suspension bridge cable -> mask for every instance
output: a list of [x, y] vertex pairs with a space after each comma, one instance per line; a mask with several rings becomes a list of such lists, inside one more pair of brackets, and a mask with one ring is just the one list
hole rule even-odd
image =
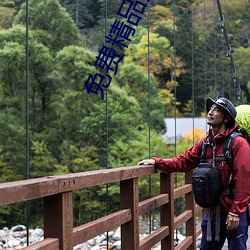
[[[174, 106], [175, 120], [174, 118], [175, 124], [175, 157], [177, 154], [177, 118], [177, 100], [176, 102], [177, 96], [177, 92], [176, 75], [176, 2], [177, 1], [173, 0], [173, 20], [174, 28], [173, 37], [174, 35], [173, 42], [174, 50], [173, 61], [174, 67], [173, 72], [174, 90], [174, 98], [175, 96]], [[178, 240], [177, 228], [176, 230], [176, 236], [175, 241], [177, 246], [178, 245], [179, 239]], [[177, 173], [175, 173], [175, 187], [177, 187]]]
[[[228, 80], [229, 94], [229, 98], [232, 99], [231, 94], [231, 78], [229, 74], [228, 76]], [[229, 72], [231, 70], [231, 66], [229, 64]]]
[[214, 35], [214, 89], [215, 93], [218, 92], [217, 87], [218, 86], [217, 83], [217, 39], [216, 24], [215, 26], [216, 21], [215, 6], [216, 5], [215, 0], [213, 1], [214, 11], [214, 31], [213, 29]]
[[207, 97], [207, 52], [206, 35], [206, 0], [204, 0], [204, 87], [205, 93], [204, 91], [205, 97]]
[[[109, 140], [108, 142], [109, 137], [108, 128], [109, 128], [108, 117], [109, 113], [108, 112], [108, 90], [106, 87], [106, 97], [105, 114], [106, 132], [106, 168], [107, 170], [109, 165], [108, 158], [108, 153]], [[106, 47], [107, 26], [107, 22], [108, 14], [107, 16], [108, 11], [107, 4], [107, 0], [105, 0], [105, 17], [104, 26], [105, 24], [104, 31], [104, 43]], [[107, 183], [106, 185], [106, 215], [108, 215], [109, 211], [109, 187]], [[107, 233], [107, 246], [106, 244], [107, 249], [109, 248], [108, 231]], [[105, 80], [107, 84], [107, 79], [106, 74], [105, 72]]]
[[220, 71], [222, 84], [222, 96], [225, 96], [225, 79], [224, 72], [225, 68], [224, 65], [224, 61], [222, 57], [221, 59], [221, 52], [222, 52], [224, 48], [224, 44], [222, 40], [221, 42], [221, 39], [218, 39], [218, 44], [219, 54], [218, 54], [220, 58], [219, 57], [219, 61], [221, 61], [220, 65], [220, 69], [219, 67]]
[[76, 0], [76, 25], [78, 29], [79, 27], [79, 0]]
[[[176, 4], [175, 0], [173, 0], [172, 4], [173, 4], [173, 41], [174, 52], [173, 55], [173, 72], [172, 79], [174, 83], [174, 113], [175, 117], [174, 122], [175, 131], [175, 135], [174, 146], [175, 144], [174, 150], [174, 154], [176, 157], [177, 151], [177, 139], [176, 141], [177, 133], [177, 118], [176, 120], [177, 114], [176, 100], [177, 94], [176, 77]], [[177, 180], [176, 173], [175, 176], [175, 186], [177, 182]]]
[[[236, 92], [237, 98], [239, 103], [243, 102], [242, 101], [241, 94], [241, 87], [239, 81], [238, 81], [237, 81], [237, 74], [233, 59], [232, 53], [231, 46], [229, 42], [227, 32], [225, 23], [225, 19], [223, 15], [221, 6], [220, 1], [221, 0], [216, 0], [219, 12], [220, 18], [220, 27], [222, 32], [223, 32], [227, 47], [227, 55], [230, 61], [230, 65], [232, 70], [233, 79], [234, 83], [234, 91], [236, 89]], [[237, 90], [236, 87], [237, 82], [238, 82]]]
[[176, 147], [177, 141], [176, 143], [177, 132], [176, 119], [177, 113], [176, 98], [177, 94], [176, 77], [176, 4], [175, 0], [173, 0], [173, 26], [174, 24], [173, 31], [173, 45], [174, 49], [173, 58], [173, 77], [172, 77], [174, 84], [174, 96], [175, 98], [174, 105], [175, 123], [175, 155], [175, 157], [177, 152]]
[[195, 104], [195, 96], [194, 79], [194, 27], [193, 22], [194, 18], [193, 7], [193, 0], [191, 0], [191, 32], [192, 48], [191, 52], [192, 54], [192, 63], [191, 61], [192, 67], [191, 75], [192, 83], [192, 106], [193, 126], [193, 145], [195, 141], [194, 125], [195, 109], [194, 102]]
[[[150, 88], [150, 3], [149, 1], [147, 6], [148, 14], [147, 22], [148, 40], [148, 158], [151, 158], [151, 129], [150, 104], [151, 93]], [[149, 233], [151, 233], [152, 223], [152, 214], [150, 210], [149, 215]], [[148, 176], [149, 186], [149, 197], [151, 197], [151, 175]]]
[[[26, 121], [25, 119], [26, 127], [26, 174], [25, 178], [28, 179], [29, 179], [29, 0], [26, 0], [26, 45], [25, 49], [26, 57]], [[26, 202], [25, 210], [26, 216], [26, 226], [27, 234], [26, 232], [27, 241], [27, 245], [29, 245], [29, 217], [30, 203], [28, 202]]]

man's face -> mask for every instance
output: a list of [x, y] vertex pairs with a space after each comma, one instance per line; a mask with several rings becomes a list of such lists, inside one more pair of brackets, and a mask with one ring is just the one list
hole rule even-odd
[[207, 124], [215, 128], [218, 127], [222, 126], [221, 125], [224, 121], [225, 117], [224, 110], [222, 108], [215, 104], [213, 104], [210, 109], [208, 113], [207, 114]]

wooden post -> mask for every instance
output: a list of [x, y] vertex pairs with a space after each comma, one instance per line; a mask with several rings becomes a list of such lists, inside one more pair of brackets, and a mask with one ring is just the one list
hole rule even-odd
[[169, 194], [169, 203], [165, 204], [162, 206], [160, 211], [161, 215], [161, 226], [168, 226], [169, 228], [169, 234], [166, 238], [161, 241], [161, 249], [164, 250], [173, 250], [174, 248], [174, 181], [173, 174], [166, 175], [162, 173], [160, 175], [160, 193], [163, 194]]
[[125, 180], [120, 182], [120, 203], [121, 209], [131, 209], [131, 212], [132, 220], [126, 223], [121, 226], [121, 249], [138, 250], [139, 250], [139, 197], [138, 178], [134, 178], [134, 179]]
[[72, 192], [64, 192], [66, 193], [55, 194], [57, 195], [49, 196], [44, 198], [44, 238], [59, 238], [59, 242], [60, 250], [73, 250], [73, 222], [72, 199]]
[[[196, 205], [193, 194], [193, 192], [192, 192], [185, 195], [185, 210], [192, 210], [192, 216], [186, 223], [186, 236], [191, 236], [193, 237], [193, 241], [192, 245], [187, 249], [190, 250], [196, 250], [196, 208], [195, 210]], [[192, 172], [186, 172], [185, 175], [185, 183], [187, 184], [191, 184], [191, 182]]]

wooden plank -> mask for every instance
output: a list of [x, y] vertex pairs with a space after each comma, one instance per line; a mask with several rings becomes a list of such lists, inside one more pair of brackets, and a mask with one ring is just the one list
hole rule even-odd
[[37, 178], [26, 180], [17, 181], [13, 182], [3, 183], [0, 184], [0, 206], [16, 203], [44, 197], [44, 196], [53, 195], [57, 193], [58, 193], [58, 182], [57, 178], [50, 177], [45, 177], [43, 178]]
[[192, 217], [192, 211], [190, 210], [188, 210], [184, 212], [174, 219], [174, 229], [177, 229], [178, 228], [186, 222]]
[[197, 213], [201, 211], [205, 211], [206, 210], [196, 204], [195, 207], [195, 213]]
[[183, 195], [187, 194], [188, 193], [192, 192], [192, 185], [190, 184], [186, 184], [177, 188], [175, 188], [174, 193], [174, 199], [176, 199], [182, 196]]
[[[185, 195], [185, 210], [190, 210], [192, 214], [190, 219], [186, 222], [186, 236], [193, 236], [195, 240], [196, 238], [196, 211], [195, 213], [196, 204], [194, 198], [193, 192], [192, 192]], [[193, 173], [191, 171], [185, 173], [185, 183], [187, 183], [191, 184], [192, 178]], [[196, 250], [196, 239], [188, 248], [188, 250]]]
[[196, 237], [200, 236], [202, 232], [202, 229], [200, 225], [198, 227], [197, 225], [196, 232]]
[[46, 238], [48, 239], [44, 239], [43, 241], [32, 244], [26, 247], [22, 248], [24, 250], [59, 250], [59, 239], [53, 238]]
[[[206, 210], [206, 209], [201, 208], [201, 207], [196, 204], [195, 208], [195, 212], [196, 214], [201, 211], [202, 213], [203, 216], [204, 214]], [[197, 225], [199, 226], [196, 226], [196, 239], [201, 235], [202, 231], [201, 225]]]
[[118, 182], [124, 180], [140, 177], [138, 176], [147, 176], [152, 174], [157, 173], [155, 167], [151, 165], [145, 166], [133, 166], [117, 168], [104, 170], [100, 170], [84, 172], [80, 173], [70, 174], [58, 176], [60, 178], [59, 183], [60, 192], [62, 192], [79, 189], [91, 187], [114, 182]]
[[60, 249], [67, 250], [73, 250], [73, 217], [72, 196], [72, 192], [65, 192], [67, 193], [58, 194], [53, 196], [45, 197], [44, 200], [44, 238], [59, 238]]
[[189, 236], [187, 237], [175, 247], [175, 250], [177, 250], [188, 249], [193, 243], [193, 237], [191, 236]]
[[116, 182], [133, 178], [136, 178], [140, 176], [145, 176], [156, 173], [156, 170], [154, 166], [131, 166], [129, 167], [124, 167], [112, 169], [91, 171], [78, 173], [61, 175], [57, 176], [50, 176], [41, 178], [37, 178], [12, 182], [2, 183], [0, 185], [0, 206], [26, 201], [34, 199], [41, 198], [59, 193], [85, 188]]
[[161, 250], [173, 250], [174, 248], [174, 197], [174, 181], [173, 174], [167, 175], [166, 175], [162, 173], [160, 175], [160, 193], [163, 194], [169, 194], [169, 203], [163, 205], [160, 210], [161, 226], [168, 226], [169, 228], [169, 235], [161, 241]]
[[152, 210], [165, 204], [169, 202], [169, 198], [168, 194], [161, 194], [159, 195], [146, 200], [139, 203], [139, 215], [142, 215]]
[[120, 203], [121, 209], [131, 209], [132, 220], [126, 223], [121, 226], [121, 249], [138, 250], [139, 250], [139, 195], [138, 178], [134, 178], [136, 179], [133, 179], [121, 181], [120, 186]]
[[165, 227], [161, 227], [151, 234], [145, 238], [140, 241], [140, 250], [146, 250], [150, 249], [156, 244], [165, 238], [169, 235], [169, 227], [167, 226], [163, 226]]
[[74, 246], [76, 245], [84, 242], [95, 237], [96, 236], [113, 229], [129, 221], [131, 221], [131, 213], [130, 209], [124, 209], [119, 211], [103, 217], [93, 221], [77, 227], [73, 229], [73, 238]]

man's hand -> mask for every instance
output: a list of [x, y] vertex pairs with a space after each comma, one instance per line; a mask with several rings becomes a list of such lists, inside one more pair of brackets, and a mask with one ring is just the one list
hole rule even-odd
[[230, 230], [236, 229], [239, 225], [239, 220], [240, 220], [239, 216], [231, 215], [230, 212], [227, 216], [226, 225], [227, 223], [227, 229]]
[[155, 165], [155, 160], [153, 159], [146, 159], [144, 160], [143, 160], [137, 163], [137, 165]]

